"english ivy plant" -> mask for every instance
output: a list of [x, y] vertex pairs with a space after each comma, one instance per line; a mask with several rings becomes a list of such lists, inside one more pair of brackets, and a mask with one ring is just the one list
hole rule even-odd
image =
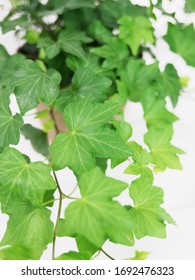
[[[150, 47], [156, 43], [156, 39], [152, 22], [156, 20], [155, 9], [159, 9], [165, 14], [161, 1], [150, 2], [149, 8], [132, 4], [129, 0], [58, 0], [54, 1], [22, 0], [11, 0], [13, 7], [0, 24], [3, 34], [13, 30], [17, 36], [25, 40], [16, 55], [9, 55], [4, 47], [0, 44], [0, 204], [2, 213], [10, 216], [1, 243], [0, 259], [40, 259], [48, 244], [52, 243], [52, 259], [75, 260], [94, 259], [100, 251], [113, 259], [103, 248], [106, 241], [133, 247], [137, 240], [146, 236], [166, 238], [166, 225], [176, 223], [163, 207], [163, 190], [154, 185], [154, 173], [164, 171], [168, 168], [175, 169], [183, 169], [178, 156], [184, 152], [172, 144], [173, 123], [179, 119], [166, 108], [168, 98], [176, 106], [182, 89], [185, 85], [173, 65], [169, 64], [165, 67], [164, 71], [160, 71], [158, 62]], [[195, 66], [195, 33], [193, 25], [184, 26], [175, 19], [175, 24], [169, 23], [167, 33], [164, 37], [171, 50], [182, 56], [190, 66]], [[148, 132], [143, 137], [145, 144], [143, 147], [132, 138], [132, 126], [124, 120], [124, 108], [127, 101], [138, 102], [142, 105]], [[56, 171], [68, 168], [75, 174], [80, 193], [78, 197], [63, 192]], [[31, 162], [30, 158], [16, 149], [21, 134], [31, 142], [33, 148], [43, 156], [43, 161]], [[130, 164], [123, 172], [132, 176], [129, 184], [105, 175], [109, 164], [113, 168], [127, 160]], [[67, 252], [65, 243], [63, 255], [55, 256], [56, 237], [68, 236], [76, 240], [78, 250]], [[32, 125], [23, 121], [29, 110], [36, 108], [41, 103], [47, 106], [37, 113], [36, 117], [44, 120], [43, 129], [38, 129]], [[14, 92], [21, 113], [13, 114], [10, 108], [10, 96]], [[119, 197], [123, 191], [130, 196], [132, 204], [121, 205]], [[59, 201], [57, 219], [53, 222], [50, 218], [55, 199]], [[188, 0], [185, 7], [187, 13], [195, 10], [194, 1]], [[60, 129], [56, 112], [64, 117], [64, 131]], [[153, 57], [154, 62], [148, 65], [143, 58], [145, 52]], [[135, 259], [145, 259], [148, 253], [136, 251]], [[62, 214], [62, 205], [69, 200], [68, 206]], [[69, 178], [65, 177], [63, 181], [67, 186]], [[49, 137], [51, 130], [54, 135], [53, 140]]]

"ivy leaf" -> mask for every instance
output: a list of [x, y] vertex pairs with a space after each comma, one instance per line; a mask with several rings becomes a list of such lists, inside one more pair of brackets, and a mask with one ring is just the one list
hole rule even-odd
[[178, 100], [179, 94], [182, 87], [180, 81], [180, 79], [178, 75], [176, 70], [173, 65], [169, 64], [168, 64], [165, 69], [163, 73], [159, 76], [158, 84], [158, 88], [162, 96], [169, 96], [174, 107], [175, 105], [176, 107]]
[[57, 12], [61, 14], [65, 10], [73, 10], [81, 8], [94, 8], [95, 6], [95, 0], [87, 0], [89, 1], [83, 0], [78, 0], [80, 1], [74, 0], [67, 0], [65, 1], [57, 0], [53, 3], [54, 8]]
[[94, 253], [98, 251], [98, 247], [94, 246], [91, 242], [82, 236], [80, 235], [79, 235], [76, 237], [76, 241], [79, 252], [86, 252], [90, 253], [91, 258], [94, 254]]
[[156, 166], [155, 169], [157, 171], [164, 171], [167, 167], [173, 169], [177, 169], [181, 170], [182, 166], [179, 159], [178, 154], [183, 154], [183, 151], [172, 145], [170, 143], [172, 136], [173, 132], [171, 127], [167, 127], [163, 129], [161, 129], [151, 128], [147, 134], [145, 134], [144, 139], [145, 142], [149, 147], [151, 151], [152, 161]]
[[134, 18], [129, 16], [123, 16], [118, 22], [120, 26], [119, 29], [119, 38], [130, 47], [131, 50], [133, 55], [136, 56], [138, 53], [141, 44], [151, 42], [149, 43], [154, 43], [154, 38], [152, 25], [149, 19], [145, 17], [139, 16]]
[[94, 167], [95, 165], [95, 157], [104, 158], [110, 158], [127, 157], [132, 154], [128, 147], [122, 139], [119, 134], [109, 127], [107, 123], [112, 120], [114, 114], [118, 108], [118, 104], [110, 103], [108, 102], [104, 104], [96, 103], [90, 98], [76, 101], [75, 103], [71, 103], [65, 108], [64, 115], [65, 122], [70, 130], [70, 132], [59, 134], [53, 142], [50, 148], [52, 156], [54, 170], [58, 170], [63, 168], [66, 166], [73, 170], [74, 173], [78, 175]]
[[3, 34], [16, 29], [17, 25], [18, 26], [22, 28], [26, 28], [25, 29], [29, 27], [32, 22], [32, 21], [28, 19], [26, 15], [24, 15], [20, 17], [13, 20], [10, 20], [10, 18], [7, 18], [3, 20], [0, 24], [0, 25], [2, 28], [2, 30]]
[[194, 0], [186, 0], [185, 7], [185, 11], [190, 13], [195, 11], [195, 4]]
[[38, 42], [37, 47], [42, 48], [44, 48], [46, 54], [49, 59], [51, 59], [58, 55], [59, 54], [61, 49], [60, 50], [60, 46], [48, 35], [44, 35], [46, 36], [41, 37]]
[[145, 260], [148, 256], [150, 253], [149, 252], [139, 251], [136, 250], [135, 252], [135, 256], [132, 258], [130, 259], [133, 260]]
[[27, 163], [26, 159], [24, 157], [20, 152], [15, 149], [11, 148], [5, 148], [3, 152], [0, 155], [0, 200], [5, 210], [13, 205], [16, 205], [18, 201], [24, 200], [30, 201], [33, 205], [38, 206], [42, 205], [43, 198], [46, 191], [55, 189], [55, 183], [50, 173], [51, 168], [47, 165], [40, 162]]
[[130, 196], [133, 200], [134, 204], [134, 207], [130, 209], [129, 214], [130, 212], [130, 217], [132, 224], [134, 235], [139, 239], [145, 236], [149, 236], [162, 238], [166, 238], [166, 226], [164, 216], [162, 213], [164, 210], [160, 206], [163, 202], [163, 191], [161, 188], [152, 186], [151, 182], [148, 180], [143, 180], [140, 178], [134, 181], [133, 181], [130, 187]]
[[91, 255], [89, 254], [91, 253], [85, 252], [79, 252], [69, 251], [68, 253], [64, 253], [55, 259], [58, 260], [90, 260]]
[[143, 110], [145, 111], [144, 116], [145, 119], [148, 127], [162, 128], [164, 126], [170, 125], [174, 122], [178, 120], [178, 118], [172, 113], [167, 110], [165, 106], [165, 101], [161, 100], [155, 100], [149, 104], [147, 104], [147, 109]]
[[30, 257], [27, 249], [19, 246], [16, 246], [12, 247], [7, 247], [3, 249], [0, 250], [0, 260], [25, 260], [30, 259]]
[[26, 139], [30, 140], [31, 144], [35, 151], [43, 155], [44, 156], [48, 156], [49, 152], [48, 147], [49, 146], [48, 144], [47, 133], [41, 130], [36, 128], [29, 124], [26, 124], [22, 127], [21, 132], [24, 136]]
[[34, 62], [30, 60], [27, 60], [15, 71], [12, 83], [22, 115], [31, 109], [36, 107], [40, 100], [49, 106], [54, 102], [59, 93], [59, 86], [61, 79], [60, 75], [55, 69], [50, 69], [45, 72]]
[[121, 71], [120, 72], [121, 79], [125, 84], [127, 88], [129, 97], [131, 101], [137, 102], [143, 99], [147, 90], [147, 89], [152, 90], [152, 87], [156, 86], [155, 85], [155, 80], [157, 76], [158, 76], [160, 72], [158, 68], [158, 64], [154, 63], [150, 65], [146, 65], [144, 61], [143, 60], [135, 59], [130, 59], [127, 65], [125, 70]]
[[50, 211], [42, 207], [37, 208], [25, 202], [21, 202], [17, 204], [17, 206], [10, 209], [8, 213], [9, 215], [9, 219], [7, 229], [2, 240], [0, 244], [2, 246], [8, 245], [15, 246], [21, 246], [27, 248], [31, 259], [39, 259], [46, 248], [48, 243], [52, 242], [53, 236], [53, 224], [50, 219]]
[[128, 47], [119, 39], [117, 38], [113, 38], [109, 40], [108, 40], [107, 44], [106, 44], [101, 47], [94, 48], [90, 50], [92, 53], [97, 55], [106, 59], [103, 63], [103, 67], [111, 69], [118, 68], [122, 61], [123, 62], [129, 55]]
[[141, 151], [134, 152], [132, 148], [132, 150], [134, 153], [132, 157], [134, 161], [133, 163], [128, 166], [124, 172], [126, 174], [139, 175], [139, 174], [143, 177], [153, 180], [153, 174], [148, 165], [151, 161], [151, 156], [144, 148], [143, 150], [141, 146]]
[[107, 42], [109, 39], [113, 37], [112, 32], [107, 28], [105, 26], [100, 20], [93, 20], [88, 29], [88, 31], [91, 37], [95, 38], [98, 42], [103, 43]]
[[75, 92], [82, 97], [89, 96], [94, 97], [94, 99], [99, 100], [104, 100], [106, 96], [105, 94], [107, 89], [109, 88], [111, 84], [111, 80], [99, 74], [93, 73], [90, 68], [86, 67], [85, 68], [81, 68], [76, 71], [74, 77], [73, 75], [72, 83], [73, 91]]
[[105, 176], [100, 169], [97, 167], [92, 170], [83, 174], [79, 181], [79, 185], [82, 197], [82, 198], [70, 204], [65, 211], [65, 226], [64, 224], [65, 234], [66, 234], [68, 230], [68, 235], [75, 236], [76, 234], [81, 235], [91, 242], [93, 244], [99, 248], [101, 247], [107, 238], [116, 243], [119, 243], [127, 245], [133, 245], [133, 239], [130, 221], [128, 217], [128, 212], [125, 207], [121, 206], [117, 201], [113, 201], [113, 198], [118, 196], [123, 190], [127, 188], [127, 184], [125, 183]]
[[9, 105], [10, 101], [8, 95], [7, 95], [4, 90], [3, 92], [0, 96], [0, 121], [1, 119], [0, 126], [1, 135], [0, 140], [0, 146], [3, 147], [7, 146], [10, 144], [14, 144], [14, 145], [18, 144], [20, 137], [20, 130], [23, 125], [23, 120], [20, 114], [17, 114], [13, 116], [10, 110]]
[[80, 32], [71, 30], [72, 29], [68, 29], [63, 31], [59, 34], [57, 43], [60, 48], [65, 52], [73, 55], [79, 58], [84, 59], [85, 59], [85, 53], [82, 47], [82, 43], [88, 43], [92, 41], [89, 37], [86, 36], [84, 32]]
[[195, 44], [195, 32], [193, 24], [191, 24], [185, 27], [181, 25], [174, 25], [170, 23], [169, 22], [168, 31], [164, 38], [169, 45], [172, 51], [182, 56], [187, 63], [188, 64], [192, 66], [195, 66], [195, 58], [194, 54]]

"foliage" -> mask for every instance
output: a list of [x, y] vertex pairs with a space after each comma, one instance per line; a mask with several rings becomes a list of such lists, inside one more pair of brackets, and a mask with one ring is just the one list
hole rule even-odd
[[[151, 3], [150, 8], [134, 5], [128, 0], [91, 0], [87, 1], [75, 0], [50, 0], [45, 4], [38, 0], [12, 1], [13, 8], [0, 24], [3, 34], [13, 30], [18, 38], [26, 40], [15, 55], [9, 55], [4, 47], [0, 45], [0, 204], [2, 213], [9, 215], [9, 221], [1, 242], [0, 259], [39, 259], [49, 243], [53, 243], [52, 259], [65, 260], [82, 260], [93, 259], [100, 251], [109, 256], [103, 249], [105, 241], [132, 247], [137, 240], [146, 236], [165, 238], [167, 224], [176, 224], [171, 216], [162, 208], [163, 200], [163, 189], [154, 185], [154, 173], [163, 171], [167, 168], [182, 169], [179, 156], [184, 151], [172, 145], [173, 123], [179, 119], [167, 109], [167, 96], [171, 101], [173, 106], [176, 106], [183, 86], [174, 66], [169, 63], [162, 72], [150, 46], [157, 42], [151, 18], [155, 19], [154, 11], [155, 5]], [[172, 51], [182, 56], [190, 66], [195, 66], [194, 54], [195, 34], [193, 24], [186, 26], [176, 22], [176, 24], [169, 23], [168, 32], [164, 37]], [[124, 120], [124, 107], [128, 100], [142, 104], [147, 131], [143, 138], [145, 143], [143, 147], [133, 140], [131, 125]], [[55, 171], [70, 168], [76, 177], [81, 197], [75, 198], [63, 193]], [[109, 159], [112, 169], [128, 159], [129, 165], [124, 172], [134, 178], [128, 184], [105, 175]], [[30, 141], [34, 150], [44, 156], [43, 161], [31, 162], [30, 158], [16, 149], [21, 134]], [[67, 236], [76, 240], [78, 251], [65, 252], [59, 256], [55, 256], [56, 236]], [[48, 106], [36, 114], [36, 118], [47, 119], [42, 130], [35, 127], [23, 120], [30, 110], [36, 108], [41, 102]], [[10, 96], [14, 92], [21, 113], [13, 114], [10, 108]], [[54, 200], [59, 200], [58, 215], [54, 224], [50, 217]], [[123, 190], [133, 203], [125, 205], [120, 203], [120, 196]], [[59, 129], [55, 113], [63, 115], [65, 131]], [[148, 53], [155, 59], [153, 63], [147, 64], [143, 58], [144, 51]], [[64, 199], [71, 199], [65, 211], [65, 216], [61, 218], [62, 203]], [[145, 259], [149, 253], [136, 251], [134, 259]], [[186, 4], [186, 10], [192, 12], [194, 8], [194, 2], [189, 0]], [[161, 0], [155, 6], [164, 12]], [[51, 129], [55, 137], [52, 142], [49, 137]], [[50, 22], [48, 17], [54, 15], [54, 20]], [[68, 178], [64, 178], [64, 182], [68, 183]]]

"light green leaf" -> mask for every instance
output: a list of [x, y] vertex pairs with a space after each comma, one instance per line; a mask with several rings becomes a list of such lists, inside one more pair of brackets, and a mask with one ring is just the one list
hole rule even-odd
[[82, 236], [81, 235], [77, 235], [76, 240], [77, 245], [79, 252], [86, 252], [90, 253], [91, 257], [95, 254], [94, 253], [98, 251], [98, 248], [95, 246], [88, 240]]
[[111, 69], [117, 68], [121, 65], [122, 67], [122, 63], [128, 58], [129, 54], [128, 48], [120, 39], [116, 38], [112, 38], [108, 40], [107, 44], [106, 44], [101, 47], [94, 48], [90, 50], [92, 53], [97, 55], [106, 59], [103, 63], [103, 67]]
[[5, 210], [13, 205], [17, 205], [18, 201], [24, 200], [30, 201], [33, 205], [38, 206], [42, 205], [44, 195], [47, 190], [54, 190], [56, 186], [54, 180], [50, 174], [51, 168], [47, 165], [40, 162], [27, 163], [27, 162], [23, 155], [18, 151], [12, 148], [5, 148], [3, 152], [0, 155], [0, 200], [2, 204], [4, 210]]
[[182, 56], [186, 62], [190, 65], [195, 66], [195, 58], [194, 54], [195, 44], [195, 32], [193, 24], [191, 24], [185, 27], [181, 25], [174, 25], [171, 23], [169, 23], [168, 30], [167, 34], [163, 37], [169, 45], [172, 51]]
[[39, 259], [49, 243], [52, 242], [53, 236], [53, 224], [50, 219], [50, 211], [42, 207], [37, 208], [25, 202], [21, 202], [17, 204], [17, 207], [14, 207], [9, 210], [9, 219], [7, 229], [2, 240], [0, 244], [2, 246], [8, 245], [15, 246], [21, 246], [27, 248], [31, 259]]
[[151, 252], [137, 251], [136, 249], [135, 254], [136, 255], [132, 258], [130, 259], [133, 260], [145, 260], [148, 256], [150, 253]]
[[70, 251], [66, 253], [64, 253], [58, 257], [54, 259], [59, 260], [90, 260], [91, 255], [89, 254], [91, 253], [85, 252], [78, 252]]
[[194, 0], [186, 0], [185, 3], [186, 1], [185, 6], [185, 11], [190, 13], [195, 11], [195, 4]]
[[14, 87], [14, 91], [16, 95], [19, 106], [22, 114], [26, 113], [29, 110], [35, 108], [38, 104], [40, 100], [49, 106], [54, 102], [57, 97], [59, 93], [59, 86], [61, 79], [60, 75], [55, 69], [50, 69], [45, 72], [40, 69], [37, 64], [30, 60], [27, 60], [15, 71], [12, 83]]
[[65, 223], [64, 227], [65, 231], [64, 234], [67, 234], [66, 230], [68, 231], [68, 235], [74, 236], [78, 234], [83, 236], [93, 244], [99, 248], [100, 248], [108, 237], [113, 242], [133, 246], [133, 238], [131, 230], [131, 225], [126, 208], [120, 205], [117, 201], [113, 201], [113, 198], [118, 196], [123, 190], [127, 188], [127, 184], [125, 183], [105, 176], [100, 169], [96, 167], [92, 170], [83, 174], [79, 181], [79, 185], [82, 197], [82, 198], [70, 204], [65, 211]]
[[164, 171], [167, 167], [173, 169], [177, 169], [181, 170], [182, 166], [179, 159], [178, 154], [182, 154], [183, 152], [182, 150], [170, 144], [173, 132], [171, 127], [167, 127], [163, 129], [161, 129], [151, 128], [148, 133], [145, 134], [144, 139], [145, 142], [149, 147], [151, 151], [152, 161], [156, 166], [155, 169], [157, 171]]
[[158, 68], [158, 64], [154, 63], [150, 65], [146, 65], [144, 61], [143, 60], [135, 59], [130, 59], [125, 70], [120, 71], [121, 80], [125, 83], [126, 88], [127, 87], [129, 99], [133, 101], [137, 102], [145, 98], [146, 93], [148, 89], [152, 90], [154, 85], [154, 81], [159, 74], [160, 72]]
[[134, 17], [127, 16], [123, 16], [118, 22], [120, 26], [119, 29], [119, 38], [127, 44], [130, 48], [134, 56], [138, 54], [140, 46], [144, 43], [154, 43], [154, 38], [152, 25], [149, 19], [145, 17], [141, 16], [133, 18]]
[[22, 127], [21, 132], [24, 136], [26, 139], [30, 140], [31, 144], [35, 151], [45, 156], [48, 156], [49, 153], [48, 148], [48, 144], [47, 133], [41, 130], [36, 128], [29, 124], [26, 124]]
[[150, 102], [150, 104], [151, 105], [147, 104], [147, 108], [145, 110], [144, 117], [146, 121], [148, 128], [153, 127], [161, 129], [164, 126], [173, 125], [171, 124], [179, 119], [172, 113], [167, 110], [165, 105], [165, 101], [161, 100], [155, 100]]
[[70, 103], [66, 108], [64, 112], [65, 123], [70, 130], [70, 132], [59, 134], [53, 142], [50, 148], [52, 155], [53, 165], [55, 170], [59, 170], [67, 166], [73, 170], [78, 175], [94, 167], [95, 165], [95, 157], [104, 158], [116, 158], [127, 157], [132, 154], [128, 147], [118, 133], [109, 127], [107, 123], [112, 120], [114, 114], [118, 108], [117, 104], [107, 102], [104, 104], [96, 103], [90, 98], [85, 98], [87, 99], [79, 100], [74, 103]]
[[19, 246], [16, 246], [12, 247], [7, 247], [3, 249], [0, 250], [0, 260], [25, 260], [30, 259], [30, 256], [27, 249]]
[[173, 65], [169, 64], [168, 64], [165, 69], [163, 73], [159, 76], [159, 80], [157, 80], [158, 90], [159, 90], [161, 95], [164, 96], [169, 96], [173, 105], [175, 107], [178, 101], [180, 91], [182, 87], [180, 81], [179, 77], [176, 70]]
[[129, 174], [135, 175], [139, 175], [139, 174], [143, 177], [145, 177], [149, 179], [153, 180], [153, 176], [152, 172], [148, 166], [148, 165], [151, 161], [151, 156], [145, 149], [141, 149], [141, 151], [135, 151], [132, 157], [134, 161], [132, 164], [130, 164], [124, 172], [124, 173]]
[[[162, 209], [160, 205], [163, 203], [163, 191], [161, 188], [152, 186], [152, 184], [148, 179], [147, 181], [140, 178], [132, 182], [130, 189], [130, 196], [133, 200], [135, 206], [129, 210], [131, 220], [134, 234], [139, 239], [145, 236], [149, 236], [162, 238], [166, 238], [166, 223], [165, 217], [162, 213]], [[166, 221], [170, 223], [170, 220]]]
[[20, 137], [20, 129], [22, 128], [23, 124], [23, 120], [20, 114], [15, 114], [13, 117], [10, 110], [9, 105], [10, 101], [8, 96], [4, 90], [0, 96], [0, 129], [1, 133], [0, 142], [0, 146], [4, 147], [9, 145], [10, 144], [14, 144], [14, 145], [18, 144]]

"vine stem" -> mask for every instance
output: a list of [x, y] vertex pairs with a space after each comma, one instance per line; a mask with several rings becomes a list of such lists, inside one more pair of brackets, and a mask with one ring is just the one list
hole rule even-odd
[[104, 253], [109, 259], [114, 260], [116, 260], [106, 252], [101, 248], [100, 247], [100, 251]]
[[62, 209], [62, 201], [64, 197], [64, 195], [60, 187], [55, 171], [53, 171], [53, 173], [55, 180], [57, 184], [57, 188], [59, 192], [59, 201], [58, 210], [56, 222], [54, 230], [53, 242], [52, 247], [52, 258], [54, 261], [55, 257], [55, 248], [56, 244], [57, 230], [59, 222]]

